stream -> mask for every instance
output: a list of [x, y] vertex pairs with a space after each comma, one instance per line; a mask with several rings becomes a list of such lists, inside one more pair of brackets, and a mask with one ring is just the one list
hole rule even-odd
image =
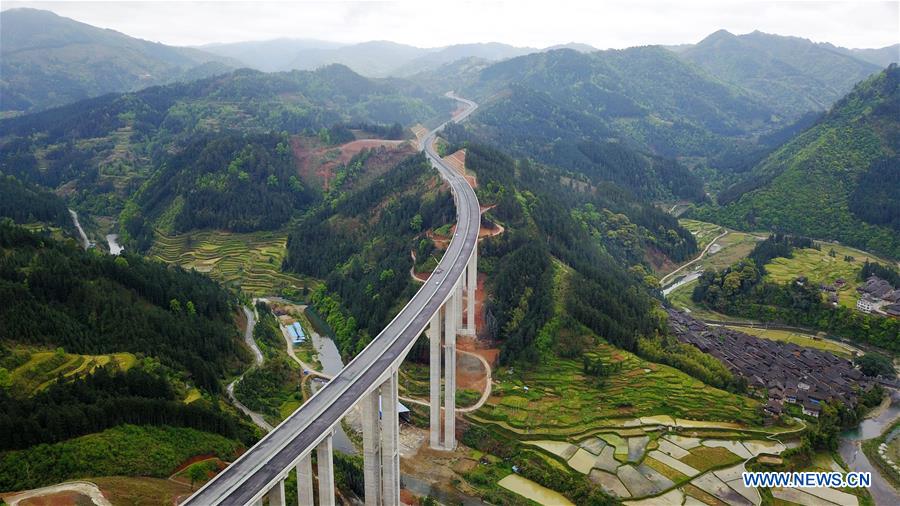
[[110, 254], [114, 255], [119, 255], [123, 250], [124, 252], [124, 247], [117, 243], [118, 238], [118, 234], [107, 234], [106, 238], [108, 245]]
[[861, 441], [877, 437], [889, 427], [900, 414], [900, 393], [895, 390], [891, 390], [891, 403], [888, 408], [874, 417], [863, 420], [858, 427], [842, 432], [838, 450], [842, 458], [851, 471], [871, 472], [872, 476], [872, 485], [869, 490], [877, 505], [891, 505], [900, 504], [900, 495], [882, 476], [879, 471], [868, 459], [860, 447]]
[[[330, 376], [335, 376], [343, 369], [344, 365], [339, 352], [334, 342], [329, 336], [328, 326], [308, 307], [306, 312], [313, 327], [310, 332], [314, 347], [318, 355], [318, 359], [322, 366], [322, 372]], [[336, 428], [333, 438], [333, 446], [335, 450], [351, 455], [356, 455], [358, 451], [353, 443], [344, 431], [343, 426], [339, 423]], [[323, 380], [317, 378], [311, 380], [311, 388], [314, 393], [327, 383]]]
[[79, 234], [84, 249], [89, 249], [93, 244], [88, 238], [86, 234], [79, 221], [77, 212], [69, 208], [68, 210], [73, 220], [73, 222]]

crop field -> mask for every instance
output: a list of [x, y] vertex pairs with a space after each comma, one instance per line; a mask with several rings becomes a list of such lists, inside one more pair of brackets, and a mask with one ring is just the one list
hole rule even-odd
[[848, 348], [834, 341], [823, 339], [814, 339], [811, 335], [789, 330], [771, 329], [729, 326], [729, 328], [751, 335], [767, 339], [796, 344], [796, 345], [826, 351], [845, 358], [852, 358], [852, 351]]
[[602, 343], [589, 355], [602, 360], [604, 364], [621, 363], [621, 369], [598, 385], [596, 380], [583, 376], [581, 361], [554, 358], [543, 362], [530, 371], [523, 372], [501, 369], [493, 376], [498, 381], [489, 400], [474, 416], [480, 421], [493, 422], [521, 432], [568, 434], [582, 433], [599, 426], [608, 425], [610, 420], [655, 415], [668, 415], [690, 419], [749, 422], [756, 419], [755, 411], [759, 403], [706, 385], [671, 367], [647, 362], [630, 353]]
[[722, 226], [706, 222], [688, 219], [680, 219], [679, 224], [692, 233], [697, 243], [698, 250], [702, 251], [711, 241], [726, 229]]
[[[866, 260], [876, 261], [885, 265], [893, 264], [860, 250], [832, 243], [821, 242], [821, 250], [811, 248], [795, 250], [792, 258], [775, 258], [765, 266], [767, 273], [765, 279], [773, 282], [782, 283], [790, 282], [800, 276], [805, 276], [814, 284], [832, 284], [839, 278], [847, 281], [845, 287], [837, 292], [839, 304], [848, 307], [854, 307], [859, 297], [856, 287], [862, 283], [856, 278]], [[847, 261], [844, 257], [853, 257], [853, 261]], [[834, 256], [829, 255], [834, 249]]]
[[9, 379], [11, 391], [17, 395], [30, 396], [48, 387], [57, 381], [60, 376], [69, 379], [89, 374], [99, 367], [113, 363], [123, 370], [127, 370], [135, 364], [137, 358], [129, 353], [121, 353], [106, 355], [83, 355], [63, 353], [55, 351], [30, 351], [28, 360], [10, 372]]
[[305, 286], [311, 286], [313, 281], [282, 272], [280, 268], [286, 252], [286, 232], [233, 233], [221, 231], [204, 231], [187, 234], [169, 236], [159, 233], [149, 253], [150, 257], [186, 268], [208, 273], [212, 277], [232, 287], [240, 289], [250, 295], [260, 295], [277, 294], [286, 288], [298, 289]]

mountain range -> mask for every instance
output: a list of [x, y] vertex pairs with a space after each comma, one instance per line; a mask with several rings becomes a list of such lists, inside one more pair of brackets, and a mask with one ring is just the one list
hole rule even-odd
[[150, 86], [179, 81], [188, 81], [224, 72], [239, 66], [238, 61], [195, 49], [174, 47], [134, 38], [113, 30], [99, 28], [62, 17], [48, 11], [25, 8], [5, 10], [0, 15], [0, 111], [7, 113], [11, 111], [27, 112], [45, 109], [112, 92], [132, 91]]

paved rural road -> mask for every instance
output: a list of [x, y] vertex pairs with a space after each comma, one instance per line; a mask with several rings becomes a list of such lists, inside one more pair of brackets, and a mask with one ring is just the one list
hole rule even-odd
[[[260, 492], [276, 482], [303, 451], [310, 448], [360, 400], [407, 351], [424, 330], [435, 313], [452, 293], [456, 280], [461, 278], [470, 257], [476, 246], [480, 223], [480, 209], [475, 193], [464, 178], [443, 163], [433, 148], [434, 137], [446, 123], [428, 134], [419, 146], [451, 187], [457, 210], [457, 230], [439, 264], [441, 274], [432, 275], [401, 311], [363, 351], [315, 395], [253, 447], [191, 497], [185, 504], [206, 505], [223, 503], [232, 504], [247, 504]], [[463, 121], [478, 105], [449, 92], [448, 96], [466, 104], [468, 108], [451, 121]]]
[[[234, 394], [234, 388], [237, 383], [243, 379], [245, 373], [228, 385], [226, 391], [231, 401], [237, 408], [250, 417], [255, 424], [268, 432], [272, 431], [273, 427], [267, 422], [261, 414], [251, 410], [239, 401]], [[264, 358], [253, 337], [253, 331], [255, 327], [256, 321], [254, 314], [246, 305], [242, 307], [247, 319], [247, 325], [244, 336], [244, 339], [246, 343], [254, 353], [254, 367], [262, 366]]]
[[712, 245], [729, 233], [727, 229], [711, 241], [697, 257], [681, 266], [667, 275], [663, 277], [660, 281], [660, 287], [665, 288], [666, 280], [679, 272], [689, 266], [703, 259]]

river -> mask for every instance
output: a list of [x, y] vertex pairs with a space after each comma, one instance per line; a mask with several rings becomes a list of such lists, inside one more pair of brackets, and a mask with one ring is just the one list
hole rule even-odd
[[[344, 365], [339, 352], [334, 342], [330, 337], [329, 328], [310, 308], [306, 308], [306, 312], [313, 327], [310, 331], [314, 347], [318, 355], [318, 359], [322, 366], [322, 372], [330, 376], [335, 376], [343, 369]], [[344, 431], [343, 426], [339, 422], [333, 437], [333, 448], [346, 454], [354, 455], [358, 453], [356, 447]], [[325, 380], [311, 379], [311, 387], [314, 393], [325, 384]]]
[[900, 504], [900, 495], [882, 476], [879, 471], [868, 459], [860, 447], [861, 441], [877, 437], [887, 429], [900, 415], [900, 394], [895, 390], [891, 390], [891, 405], [874, 417], [863, 420], [858, 427], [842, 432], [839, 447], [839, 453], [851, 471], [871, 472], [872, 476], [872, 485], [869, 490], [877, 505], [893, 505]]

